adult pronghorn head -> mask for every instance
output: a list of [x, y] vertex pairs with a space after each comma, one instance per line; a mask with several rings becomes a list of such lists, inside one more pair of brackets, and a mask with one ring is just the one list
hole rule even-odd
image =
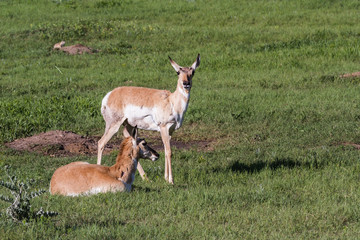
[[184, 88], [185, 92], [189, 93], [192, 85], [192, 78], [195, 72], [195, 70], [200, 64], [200, 54], [198, 54], [196, 61], [193, 63], [191, 67], [182, 67], [180, 66], [174, 61], [169, 57], [171, 64], [177, 73], [179, 77], [178, 80], [180, 85]]

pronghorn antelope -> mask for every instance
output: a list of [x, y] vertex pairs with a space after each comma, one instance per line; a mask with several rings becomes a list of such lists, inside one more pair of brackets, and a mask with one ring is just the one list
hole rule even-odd
[[153, 161], [158, 159], [159, 155], [156, 151], [149, 147], [144, 139], [137, 138], [137, 129], [136, 126], [133, 130], [131, 135], [123, 140], [120, 146], [120, 151], [117, 157], [116, 162], [113, 166], [109, 167], [95, 164], [90, 164], [86, 162], [74, 162], [59, 168], [54, 172], [50, 182], [50, 193], [68, 196], [88, 195], [107, 192], [130, 191], [134, 179], [139, 157], [140, 158], [147, 158]]
[[[196, 61], [189, 67], [181, 67], [169, 57], [171, 64], [179, 76], [176, 90], [172, 94], [170, 91], [138, 87], [119, 87], [106, 94], [102, 101], [101, 112], [106, 123], [104, 134], [98, 143], [98, 153], [97, 164], [101, 164], [102, 153], [106, 144], [119, 129], [122, 124], [125, 126], [123, 132], [125, 137], [129, 136], [133, 126], [137, 125], [140, 129], [159, 131], [165, 148], [165, 180], [173, 184], [173, 179], [171, 167], [171, 154], [170, 139], [173, 131], [181, 127], [189, 102], [192, 79], [196, 69], [200, 64], [200, 54], [198, 54]], [[145, 179], [145, 173], [140, 164], [138, 164], [138, 170], [142, 178]], [[123, 122], [127, 119], [126, 123]]]
[[65, 45], [65, 41], [61, 41], [61, 42], [55, 44], [53, 48], [55, 50], [56, 49], [60, 49]]

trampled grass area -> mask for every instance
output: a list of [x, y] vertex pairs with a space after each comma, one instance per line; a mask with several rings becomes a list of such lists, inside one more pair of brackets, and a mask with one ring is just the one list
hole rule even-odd
[[[72, 131], [85, 136], [103, 134], [104, 122], [100, 113], [101, 98], [116, 86], [129, 85], [175, 90], [177, 76], [168, 61], [168, 54], [180, 65], [191, 65], [200, 52], [201, 64], [194, 77], [190, 103], [183, 126], [174, 134], [173, 139], [184, 141], [210, 141], [210, 149], [174, 149], [172, 162], [175, 185], [170, 187], [163, 178], [164, 168], [164, 153], [156, 163], [141, 161], [152, 182], [145, 182], [137, 175], [132, 193], [104, 194], [88, 197], [67, 198], [45, 194], [35, 200], [33, 207], [60, 212], [59, 216], [23, 225], [11, 223], [1, 216], [0, 239], [84, 239], [120, 239], [124, 238], [185, 239], [357, 239], [360, 232], [359, 150], [343, 143], [360, 144], [360, 78], [340, 78], [341, 74], [360, 71], [360, 3], [356, 1], [191, 1], [132, 1], [102, 0], [80, 1], [70, 0], [0, 1], [0, 166], [11, 165], [19, 179], [36, 179], [39, 188], [47, 189], [53, 172], [59, 166], [75, 161], [96, 162], [96, 157], [81, 156], [59, 158], [7, 149], [4, 143], [54, 129]], [[67, 46], [79, 43], [101, 50], [97, 53], [73, 56], [52, 50], [52, 45], [65, 39]], [[114, 153], [104, 157], [104, 164], [109, 165], [116, 161]], [[7, 204], [0, 201], [1, 209], [6, 210]], [[2, 170], [0, 180], [7, 180]]]

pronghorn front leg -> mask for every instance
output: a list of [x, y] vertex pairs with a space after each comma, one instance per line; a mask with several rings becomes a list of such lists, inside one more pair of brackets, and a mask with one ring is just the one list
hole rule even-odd
[[149, 181], [148, 176], [147, 178], [146, 174], [143, 169], [139, 162], [138, 161], [137, 168], [137, 169], [142, 179], [145, 180]]
[[162, 126], [160, 129], [161, 137], [164, 145], [165, 153], [165, 180], [172, 184], [173, 184], [173, 180], [171, 166], [171, 150], [170, 143], [171, 135], [169, 134], [169, 130], [166, 126]]

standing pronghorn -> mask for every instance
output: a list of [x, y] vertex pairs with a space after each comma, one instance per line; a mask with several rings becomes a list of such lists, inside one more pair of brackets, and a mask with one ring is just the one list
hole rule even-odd
[[[200, 54], [198, 54], [196, 61], [189, 67], [181, 67], [169, 57], [171, 64], [179, 76], [176, 90], [172, 94], [170, 91], [138, 87], [120, 87], [116, 88], [110, 92], [103, 98], [102, 103], [101, 112], [106, 123], [105, 133], [98, 143], [98, 153], [97, 164], [101, 164], [102, 153], [106, 144], [119, 129], [122, 124], [125, 126], [123, 133], [125, 137], [128, 137], [134, 125], [141, 129], [159, 131], [165, 148], [165, 180], [173, 184], [173, 180], [171, 166], [171, 154], [170, 139], [173, 131], [181, 127], [188, 105], [190, 96], [190, 91], [192, 84], [192, 78], [196, 69], [200, 64]], [[145, 174], [140, 164], [138, 164], [138, 171], [144, 180]], [[127, 123], [123, 122], [127, 119]]]
[[50, 193], [68, 196], [72, 196], [96, 194], [102, 192], [130, 191], [132, 186], [139, 158], [147, 158], [153, 161], [157, 160], [159, 156], [157, 152], [147, 145], [144, 139], [137, 138], [137, 130], [136, 126], [133, 130], [131, 135], [123, 140], [120, 146], [120, 150], [114, 165], [110, 167], [86, 163], [88, 162], [74, 162], [61, 167], [56, 170], [51, 178], [50, 187]]

